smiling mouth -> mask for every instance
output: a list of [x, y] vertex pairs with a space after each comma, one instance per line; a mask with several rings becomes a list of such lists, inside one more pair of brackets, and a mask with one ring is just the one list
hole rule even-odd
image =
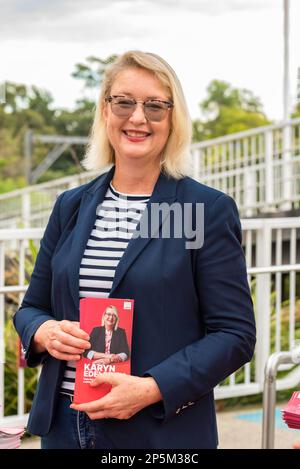
[[148, 132], [130, 131], [123, 130], [123, 132], [127, 137], [136, 139], [143, 139], [151, 135], [152, 134]]

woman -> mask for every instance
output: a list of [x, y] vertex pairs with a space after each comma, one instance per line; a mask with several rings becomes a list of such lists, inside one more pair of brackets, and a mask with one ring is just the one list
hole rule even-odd
[[112, 305], [106, 308], [102, 316], [101, 327], [94, 327], [91, 333], [90, 339], [91, 349], [84, 352], [83, 356], [94, 361], [94, 363], [105, 364], [109, 364], [121, 362], [125, 362], [129, 357], [129, 349], [126, 336], [126, 333], [124, 329], [118, 327], [119, 317], [117, 308]]
[[[132, 50], [119, 57], [106, 74], [98, 104], [86, 160], [86, 167], [101, 170], [109, 164], [113, 165], [110, 170], [89, 183], [65, 192], [58, 197], [45, 232], [29, 287], [14, 322], [25, 349], [29, 366], [44, 365], [28, 422], [28, 432], [42, 436], [42, 448], [217, 448], [217, 434], [213, 390], [216, 385], [252, 358], [255, 342], [253, 308], [247, 281], [244, 255], [241, 246], [241, 229], [236, 205], [230, 197], [187, 177], [191, 131], [191, 124], [180, 83], [171, 67], [160, 56]], [[96, 296], [135, 299], [131, 362], [132, 375], [103, 373], [98, 375], [92, 385], [96, 386], [104, 382], [112, 385], [112, 391], [100, 400], [78, 405], [71, 402], [74, 385], [74, 365], [84, 351], [90, 349], [89, 336], [79, 328], [78, 317], [79, 297]], [[178, 231], [188, 220], [189, 228], [178, 236]], [[205, 241], [199, 246], [199, 236], [202, 232]], [[181, 209], [184, 220], [177, 220]], [[150, 227], [148, 234], [139, 227]], [[185, 221], [186, 207], [190, 209]]]

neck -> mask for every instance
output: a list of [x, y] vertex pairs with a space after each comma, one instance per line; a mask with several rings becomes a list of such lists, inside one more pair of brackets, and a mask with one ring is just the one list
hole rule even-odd
[[152, 194], [155, 185], [160, 173], [160, 165], [156, 163], [152, 163], [147, 165], [144, 161], [139, 164], [136, 161], [124, 164], [124, 163], [116, 159], [115, 172], [112, 181], [113, 186], [117, 191], [129, 194]]

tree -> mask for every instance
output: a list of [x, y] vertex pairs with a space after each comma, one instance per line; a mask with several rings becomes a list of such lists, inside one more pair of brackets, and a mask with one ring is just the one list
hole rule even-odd
[[207, 89], [208, 96], [200, 104], [200, 108], [206, 120], [195, 119], [193, 123], [193, 141], [199, 141], [237, 132], [251, 128], [269, 124], [270, 122], [264, 114], [262, 104], [259, 98], [255, 96], [252, 92], [246, 89], [241, 89], [233, 88], [228, 82], [217, 80], [213, 80], [209, 85]]
[[85, 88], [93, 88], [97, 87], [101, 84], [105, 70], [106, 70], [107, 66], [114, 62], [118, 56], [115, 54], [109, 56], [105, 59], [101, 59], [94, 56], [90, 56], [86, 58], [88, 64], [77, 63], [75, 66], [75, 70], [72, 74], [72, 77], [79, 79], [84, 81]]

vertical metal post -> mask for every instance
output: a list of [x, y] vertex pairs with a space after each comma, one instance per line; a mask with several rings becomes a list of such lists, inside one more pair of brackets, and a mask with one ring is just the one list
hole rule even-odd
[[21, 196], [22, 198], [22, 227], [25, 228], [29, 228], [31, 224], [31, 192], [25, 189]]
[[26, 180], [28, 185], [31, 184], [32, 180], [31, 174], [32, 160], [33, 137], [33, 133], [32, 130], [28, 130], [25, 134], [24, 141], [24, 146], [25, 166], [25, 172]]
[[290, 0], [283, 0], [284, 18], [284, 66], [283, 89], [283, 121], [284, 125], [283, 132], [283, 153], [282, 162], [283, 192], [284, 203], [280, 205], [282, 210], [291, 210], [291, 194], [292, 182], [291, 178], [293, 170], [292, 171], [291, 149], [292, 145], [291, 128], [287, 123], [290, 117], [290, 59], [289, 55], [290, 25], [290, 17], [289, 13], [290, 7]]
[[257, 200], [256, 189], [256, 175], [255, 170], [251, 169], [251, 167], [248, 167], [244, 174], [244, 205], [246, 209], [245, 212], [245, 216], [249, 217], [253, 215], [253, 212], [256, 207]]
[[[270, 352], [270, 335], [265, 333], [270, 330], [270, 308], [271, 286], [271, 273], [265, 273], [257, 276], [256, 286], [257, 298], [256, 306], [257, 318], [257, 335], [256, 358], [256, 365], [255, 378], [256, 382], [263, 384], [264, 378], [265, 365], [268, 359]], [[268, 268], [271, 264], [272, 229], [267, 225], [257, 231], [256, 240], [256, 266]]]
[[285, 124], [283, 128], [283, 147], [282, 152], [283, 150], [282, 161], [282, 177], [283, 191], [282, 195], [283, 199], [283, 202], [280, 207], [284, 210], [291, 210], [292, 182], [292, 175], [293, 171], [292, 164], [292, 130], [291, 125]]
[[266, 204], [269, 210], [272, 205], [274, 200], [273, 187], [273, 179], [274, 181], [273, 172], [273, 132], [274, 131], [270, 130], [265, 133], [265, 190]]
[[283, 0], [284, 16], [284, 73], [283, 96], [283, 113], [284, 121], [287, 121], [289, 119], [290, 105], [290, 82], [289, 59], [289, 43], [290, 29], [289, 18], [290, 0]]
[[200, 181], [200, 165], [201, 161], [200, 160], [202, 153], [200, 149], [196, 149], [192, 151], [192, 165], [193, 177], [196, 181]]

